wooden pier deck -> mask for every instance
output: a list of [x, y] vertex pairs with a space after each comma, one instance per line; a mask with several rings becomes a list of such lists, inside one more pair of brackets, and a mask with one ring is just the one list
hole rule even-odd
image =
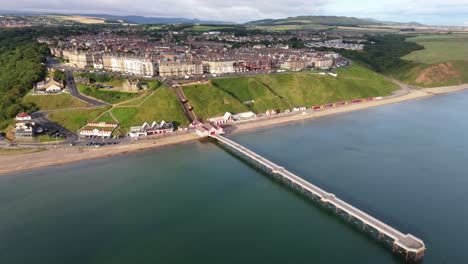
[[301, 191], [316, 197], [323, 203], [334, 208], [336, 213], [341, 215], [346, 214], [347, 218], [354, 221], [358, 220], [362, 223], [363, 229], [367, 227], [378, 233], [378, 238], [381, 239], [385, 238], [389, 239], [392, 243], [393, 252], [397, 252], [403, 254], [407, 261], [419, 261], [423, 257], [426, 248], [424, 242], [420, 239], [410, 234], [405, 234], [397, 230], [377, 219], [338, 198], [333, 194], [327, 192], [307, 181], [259, 155], [237, 143], [220, 135], [211, 135], [211, 137], [234, 152], [242, 158], [255, 163], [266, 169], [270, 173], [283, 177], [297, 188], [301, 188]]

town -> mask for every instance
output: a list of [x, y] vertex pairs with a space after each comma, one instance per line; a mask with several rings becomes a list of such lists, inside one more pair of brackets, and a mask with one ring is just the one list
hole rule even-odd
[[347, 65], [346, 61], [334, 52], [319, 52], [312, 49], [297, 49], [284, 45], [279, 44], [267, 46], [263, 44], [248, 45], [237, 48], [216, 41], [202, 40], [198, 41], [191, 38], [182, 43], [173, 43], [173, 36], [177, 36], [179, 32], [167, 32], [163, 42], [153, 42], [147, 37], [140, 37], [136, 35], [121, 36], [112, 33], [80, 36], [73, 36], [65, 40], [42, 39], [38, 41], [50, 44], [52, 55], [62, 59], [69, 65], [76, 68], [102, 70], [137, 76], [150, 77], [156, 76], [166, 78], [191, 78], [209, 75], [213, 77], [225, 75], [248, 73], [267, 73], [287, 70], [294, 71], [309, 69], [328, 69]]
[[[295, 48], [282, 44], [267, 45], [255, 43], [238, 47], [209, 39], [212, 35], [221, 36], [220, 32], [211, 32], [201, 35], [202, 40], [190, 36], [184, 41], [175, 41], [174, 37], [180, 33], [171, 31], [166, 32], [161, 41], [151, 41], [149, 37], [142, 36], [132, 33], [122, 36], [110, 30], [102, 33], [72, 36], [65, 38], [38, 38], [38, 42], [48, 45], [51, 55], [48, 71], [53, 75], [34, 85], [30, 96], [72, 94], [92, 106], [102, 105], [87, 96], [83, 97], [81, 88], [109, 91], [117, 89], [121, 93], [140, 94], [149, 89], [148, 82], [164, 83], [168, 86], [173, 86], [179, 96], [179, 100], [191, 123], [187, 125], [174, 125], [172, 120], [146, 120], [142, 125], [134, 123], [122, 131], [117, 120], [90, 120], [75, 132], [56, 125], [40, 114], [18, 113], [14, 129], [7, 135], [14, 140], [13, 147], [18, 143], [34, 144], [34, 137], [50, 137], [55, 145], [59, 144], [104, 146], [92, 139], [113, 139], [116, 144], [130, 140], [136, 140], [141, 137], [166, 135], [176, 132], [180, 133], [193, 132], [202, 137], [225, 132], [223, 127], [232, 123], [250, 121], [265, 118], [271, 118], [277, 115], [289, 115], [306, 111], [307, 107], [299, 105], [295, 106], [280, 113], [280, 109], [268, 109], [264, 112], [227, 113], [221, 117], [198, 118], [179, 85], [187, 82], [205, 83], [211, 79], [233, 76], [249, 76], [257, 74], [279, 73], [322, 70], [316, 74], [326, 74], [336, 78], [337, 74], [326, 71], [346, 66], [350, 63], [337, 53], [330, 51], [316, 51], [311, 48]], [[349, 104], [347, 102], [338, 102], [319, 106], [308, 106], [313, 111]], [[122, 79], [120, 87], [98, 83], [96, 79]]]
[[84, 263], [343, 263], [463, 263], [468, 256], [464, 250], [468, 235], [462, 202], [468, 199], [466, 119], [468, 80], [468, 26], [465, 13], [468, 9], [458, 1], [351, 1], [347, 0], [289, 1], [190, 1], [42, 0], [38, 1], [4, 1], [0, 9], [0, 205], [0, 263]]

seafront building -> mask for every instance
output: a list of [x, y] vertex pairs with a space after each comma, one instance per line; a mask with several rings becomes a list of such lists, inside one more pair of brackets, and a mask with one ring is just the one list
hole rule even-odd
[[134, 126], [130, 127], [130, 131], [129, 131], [128, 135], [133, 138], [136, 138], [144, 136], [162, 134], [166, 134], [174, 132], [174, 126], [172, 122], [167, 122], [163, 120], [161, 123], [156, 123], [158, 122], [154, 121], [150, 124], [145, 122], [142, 126]]
[[212, 74], [227, 74], [236, 72], [234, 65], [237, 62], [233, 60], [203, 60], [202, 63], [204, 68], [204, 72]]
[[28, 114], [24, 112], [18, 113], [15, 118], [16, 122], [14, 126], [15, 137], [18, 138], [32, 138], [35, 134], [35, 130], [36, 124], [33, 122], [31, 122], [32, 118], [31, 115]]
[[198, 76], [203, 75], [204, 71], [203, 69], [203, 65], [199, 63], [179, 62], [163, 62], [157, 66], [157, 72], [159, 76], [164, 77], [177, 77], [194, 76]]
[[204, 41], [187, 36], [187, 42], [177, 43], [171, 41], [172, 35], [167, 35], [168, 39], [157, 42], [151, 42], [148, 38], [99, 34], [72, 37], [67, 40], [50, 41], [41, 40], [45, 43], [49, 43], [52, 55], [65, 59], [70, 66], [85, 69], [98, 69], [132, 75], [148, 77], [157, 76], [168, 78], [184, 78], [201, 76], [205, 74], [216, 75], [224, 75], [248, 72], [268, 73], [280, 70], [300, 71], [307, 69], [328, 69], [344, 65], [339, 54], [332, 52], [319, 52], [310, 48], [294, 49], [282, 44], [270, 45], [257, 44], [242, 46], [234, 49], [231, 44], [209, 41], [212, 36], [221, 36], [216, 34], [207, 34], [208, 39]]
[[88, 122], [86, 126], [81, 129], [80, 128], [79, 135], [82, 137], [92, 137], [107, 138], [111, 138], [113, 131], [120, 125], [116, 123], [100, 122]]

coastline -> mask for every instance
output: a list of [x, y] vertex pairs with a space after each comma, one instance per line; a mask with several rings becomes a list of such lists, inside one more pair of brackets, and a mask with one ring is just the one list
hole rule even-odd
[[[139, 151], [195, 141], [201, 139], [193, 133], [187, 133], [164, 137], [152, 140], [144, 140], [126, 145], [111, 146], [103, 148], [91, 148], [87, 147], [71, 148], [60, 148], [28, 153], [17, 153], [10, 155], [0, 155], [0, 175], [12, 174], [12, 173], [35, 169], [66, 164], [76, 162], [95, 159], [105, 158]], [[232, 133], [238, 133], [260, 128], [269, 127], [297, 121], [311, 119], [343, 113], [357, 111], [379, 106], [421, 99], [442, 94], [450, 93], [468, 89], [468, 84], [462, 84], [462, 85], [412, 90], [405, 94], [397, 96], [392, 96], [379, 100], [358, 104], [350, 105], [304, 114], [299, 114], [259, 120], [243, 123], [233, 125], [226, 130]]]
[[301, 115], [296, 115], [260, 120], [238, 124], [235, 124], [229, 132], [232, 133], [239, 133], [250, 130], [278, 125], [282, 125], [288, 123], [303, 120], [313, 119], [326, 116], [357, 111], [380, 106], [408, 101], [423, 99], [429, 97], [460, 91], [468, 89], [468, 84], [462, 84], [462, 85], [439, 87], [435, 88], [428, 88], [413, 90], [405, 94], [397, 96], [384, 98], [383, 99], [359, 104], [350, 105], [334, 108], [324, 110]]
[[23, 154], [19, 153], [17, 154], [0, 156], [0, 175], [4, 175], [24, 171], [46, 167], [61, 165], [82, 161], [105, 158], [150, 149], [159, 148], [167, 146], [195, 141], [199, 139], [196, 135], [189, 133], [172, 136], [163, 137], [156, 140], [150, 140], [143, 142], [137, 142], [130, 144], [113, 146], [102, 148], [81, 147], [75, 148], [60, 148], [34, 152]]

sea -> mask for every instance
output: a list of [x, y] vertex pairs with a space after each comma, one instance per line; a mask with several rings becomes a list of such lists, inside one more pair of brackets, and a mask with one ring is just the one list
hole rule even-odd
[[[229, 153], [210, 139], [120, 156], [40, 169], [0, 176], [0, 264], [112, 264], [159, 263], [350, 263], [378, 264], [405, 263], [404, 259], [395, 255], [385, 246], [296, 192]], [[468, 92], [459, 92], [414, 101], [401, 103], [235, 134], [228, 137], [399, 230], [423, 239], [427, 248], [423, 264], [459, 263], [468, 263]]]

